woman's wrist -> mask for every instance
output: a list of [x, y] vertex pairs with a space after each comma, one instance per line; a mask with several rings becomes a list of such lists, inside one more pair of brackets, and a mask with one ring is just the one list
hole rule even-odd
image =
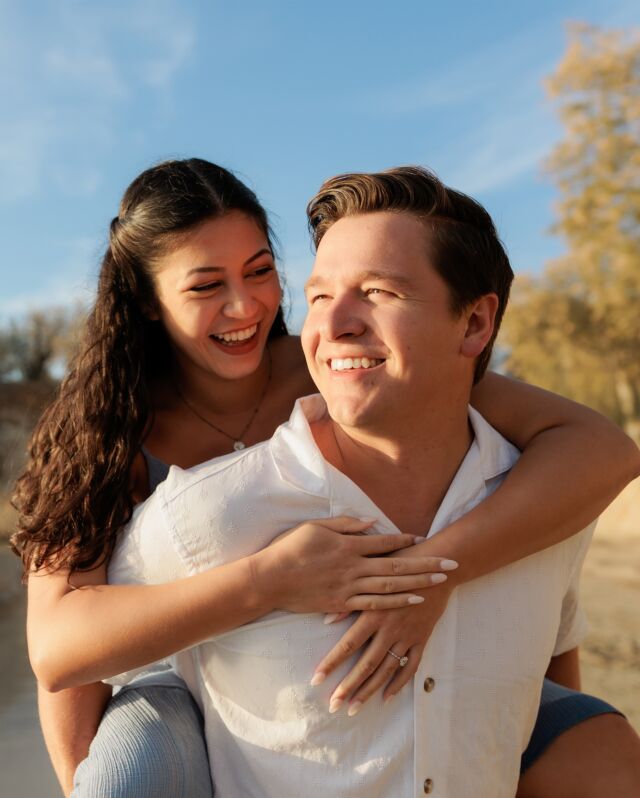
[[[455, 534], [457, 528], [452, 525], [447, 528], [447, 535], [437, 534], [412, 547], [394, 552], [393, 557], [440, 557], [455, 561], [459, 564], [455, 569], [446, 571], [447, 580], [442, 586], [452, 589], [474, 578], [471, 568], [465, 562], [465, 558], [458, 543], [458, 534]], [[422, 591], [413, 591], [421, 595], [427, 595]]]
[[281, 595], [279, 590], [282, 586], [274, 567], [273, 549], [269, 546], [245, 558], [246, 559], [249, 571], [249, 600], [255, 603], [255, 608], [260, 616], [278, 609], [279, 602]]

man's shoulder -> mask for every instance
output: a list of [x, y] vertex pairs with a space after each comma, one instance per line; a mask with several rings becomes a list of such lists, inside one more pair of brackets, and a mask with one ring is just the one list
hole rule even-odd
[[244, 484], [259, 475], [264, 476], [264, 471], [272, 462], [270, 447], [270, 441], [264, 441], [251, 447], [212, 459], [188, 469], [172, 466], [166, 479], [157, 489], [162, 504], [167, 504], [186, 494], [197, 492], [206, 493], [209, 484], [219, 486], [215, 490], [228, 490], [229, 485], [238, 485], [239, 481]]

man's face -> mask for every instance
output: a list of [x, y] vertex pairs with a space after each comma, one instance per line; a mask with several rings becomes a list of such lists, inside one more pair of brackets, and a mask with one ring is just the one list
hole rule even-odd
[[311, 375], [326, 401], [332, 419], [344, 427], [384, 430], [399, 424], [405, 429], [422, 414], [446, 407], [452, 398], [470, 392], [474, 360], [461, 352], [467, 329], [468, 315], [455, 316], [450, 309], [448, 287], [429, 262], [426, 227], [410, 213], [378, 212], [343, 218], [331, 226], [320, 243], [312, 273], [306, 287], [309, 310], [302, 334], [303, 347]]

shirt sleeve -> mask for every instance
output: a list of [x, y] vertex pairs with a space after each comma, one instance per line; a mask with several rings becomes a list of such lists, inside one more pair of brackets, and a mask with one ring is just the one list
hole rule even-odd
[[563, 600], [559, 628], [553, 655], [558, 656], [579, 646], [588, 632], [588, 624], [580, 603], [579, 592], [581, 571], [595, 525], [595, 523], [576, 536], [577, 544], [575, 555], [568, 587]]
[[[122, 530], [108, 568], [108, 580], [110, 584], [158, 584], [170, 582], [188, 576], [188, 570], [175, 549], [167, 520], [161, 490], [156, 490], [148, 500], [136, 508], [130, 521]], [[162, 660], [118, 675], [104, 681], [115, 686], [123, 686], [138, 678], [167, 671], [170, 667], [170, 660]]]
[[111, 559], [108, 572], [109, 584], [159, 584], [174, 581], [189, 575], [186, 564], [177, 552], [168, 522], [162, 491], [159, 487], [144, 503], [135, 508], [132, 518], [122, 530], [115, 550]]

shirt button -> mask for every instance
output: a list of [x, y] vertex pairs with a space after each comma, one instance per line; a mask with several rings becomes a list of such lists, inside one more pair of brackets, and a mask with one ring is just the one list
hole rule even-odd
[[433, 780], [429, 778], [428, 778], [424, 780], [423, 789], [425, 794], [429, 794], [432, 793], [433, 789]]
[[432, 677], [428, 677], [424, 680], [423, 687], [425, 692], [432, 692], [435, 686], [435, 681]]

